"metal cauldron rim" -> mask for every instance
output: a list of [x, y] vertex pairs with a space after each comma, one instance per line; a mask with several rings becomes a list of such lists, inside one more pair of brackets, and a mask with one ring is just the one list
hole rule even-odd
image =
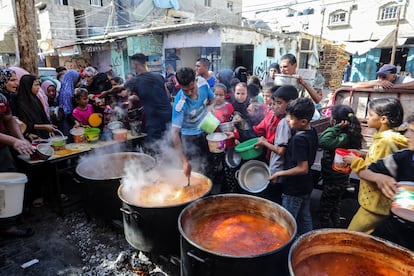
[[[88, 158], [92, 158], [90, 157], [85, 157], [85, 159], [82, 159], [77, 165], [75, 170], [76, 174], [84, 179], [97, 181], [114, 180], [120, 180], [125, 175], [116, 176], [107, 178], [95, 177], [86, 176], [82, 173], [79, 172], [80, 168], [83, 163], [88, 161]], [[116, 153], [108, 153], [100, 155], [97, 155], [96, 158], [101, 158], [110, 156], [115, 155], [125, 154], [133, 156], [144, 156], [153, 162], [153, 166], [150, 168], [145, 171], [147, 171], [153, 169], [156, 165], [156, 159], [148, 154], [136, 152], [118, 152]]]
[[130, 202], [123, 198], [122, 193], [122, 188], [124, 185], [122, 182], [118, 188], [118, 189], [117, 193], [120, 200], [126, 204], [130, 206], [147, 209], [161, 209], [178, 207], [180, 206], [189, 204], [197, 200], [201, 199], [210, 193], [213, 186], [211, 179], [204, 175], [200, 173], [194, 171], [190, 173], [192, 174], [204, 177], [210, 185], [210, 187], [204, 194], [197, 198], [192, 200], [176, 204], [160, 206], [148, 206], [138, 205]]
[[[286, 246], [290, 246], [295, 238], [297, 232], [297, 228], [296, 221], [292, 215], [282, 206], [274, 202], [257, 196], [244, 194], [230, 193], [226, 193], [228, 194], [223, 194], [213, 195], [206, 197], [197, 199], [183, 209], [180, 214], [178, 218], [178, 229], [180, 233], [186, 241], [196, 248], [200, 250], [216, 256], [235, 259], [241, 260], [242, 259], [247, 259], [258, 258], [276, 253], [283, 250]], [[203, 201], [214, 200], [214, 198], [218, 198], [220, 197], [240, 197], [240, 199], [247, 198], [264, 201], [264, 202], [281, 207], [285, 211], [287, 216], [294, 222], [295, 222], [294, 226], [294, 230], [290, 238], [287, 242], [277, 249], [259, 254], [244, 256], [237, 256], [226, 254], [222, 254], [205, 248], [196, 243], [186, 235], [185, 231], [182, 228], [181, 219], [186, 210], [190, 208], [193, 204], [197, 204], [199, 201]]]
[[301, 242], [308, 239], [316, 234], [322, 234], [320, 235], [328, 234], [332, 234], [341, 233], [346, 234], [350, 236], [356, 236], [375, 241], [376, 242], [381, 243], [399, 250], [405, 251], [413, 255], [414, 259], [414, 254], [408, 249], [390, 241], [374, 236], [361, 232], [344, 229], [321, 228], [323, 229], [316, 229], [303, 234], [294, 241], [291, 246], [289, 251], [288, 258], [288, 269], [291, 275], [295, 275], [294, 270], [292, 264], [292, 256], [295, 250], [299, 246]]

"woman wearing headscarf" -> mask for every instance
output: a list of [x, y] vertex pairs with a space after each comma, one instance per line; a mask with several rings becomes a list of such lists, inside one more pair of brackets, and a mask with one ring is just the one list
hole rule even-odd
[[48, 99], [49, 108], [50, 107], [57, 106], [57, 100], [56, 98], [58, 89], [57, 85], [54, 81], [47, 79], [41, 78], [40, 80], [41, 84], [41, 88], [45, 93]]
[[36, 94], [40, 93], [40, 85], [39, 81], [36, 76], [30, 75], [24, 75], [21, 79], [19, 84], [18, 93], [16, 97], [16, 114], [18, 118], [26, 124], [26, 129], [24, 133], [25, 137], [26, 137], [32, 140], [34, 138], [40, 137], [45, 139], [49, 137], [49, 133], [53, 133], [57, 128], [57, 127], [51, 124], [43, 107], [42, 103]]
[[75, 70], [68, 70], [63, 77], [61, 84], [61, 88], [59, 92], [58, 99], [58, 106], [62, 108], [64, 113], [63, 121], [59, 128], [63, 133], [64, 135], [68, 136], [70, 128], [75, 124], [72, 117], [73, 105], [72, 99], [74, 92], [74, 90], [77, 86], [81, 78], [80, 74]]
[[[12, 115], [7, 95], [16, 93], [18, 84], [15, 73], [8, 69], [1, 69], [0, 72], [0, 161], [0, 172], [13, 172], [17, 170], [9, 148], [10, 146], [20, 154], [32, 154], [33, 151], [31, 143], [24, 139], [23, 135], [16, 121]], [[26, 229], [20, 228], [15, 226], [16, 221], [13, 219], [6, 218], [8, 219], [0, 219], [0, 237], [27, 237], [33, 235], [34, 231], [30, 228]]]
[[106, 74], [104, 73], [100, 73], [93, 67], [89, 66], [84, 69], [84, 77], [86, 81], [86, 87], [89, 93], [92, 94], [99, 94], [104, 91], [110, 90], [112, 87], [110, 80]]
[[[37, 96], [41, 102], [44, 110], [45, 111], [48, 118], [49, 118], [49, 107], [46, 94], [45, 91], [41, 90], [40, 91], [37, 95]], [[26, 70], [22, 68], [18, 67], [9, 67], [9, 69], [15, 72], [18, 83], [20, 82], [21, 78], [25, 75], [30, 75], [30, 73]], [[13, 114], [16, 114], [15, 104], [14, 101], [14, 96], [11, 101], [12, 106], [12, 110]]]

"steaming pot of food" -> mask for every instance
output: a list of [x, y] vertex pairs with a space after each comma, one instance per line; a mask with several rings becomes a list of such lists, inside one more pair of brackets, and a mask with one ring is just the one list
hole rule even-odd
[[190, 179], [190, 185], [186, 187], [187, 179], [184, 175], [182, 170], [166, 169], [168, 170], [153, 170], [154, 177], [149, 177], [150, 173], [146, 174], [148, 179], [141, 186], [123, 181], [118, 190], [118, 195], [122, 202], [122, 207], [124, 226], [124, 231], [126, 239], [130, 245], [139, 250], [146, 252], [152, 252], [172, 254], [179, 254], [179, 234], [177, 224], [178, 217], [183, 208], [193, 201], [206, 195], [211, 191], [212, 183], [210, 179], [200, 173], [192, 172]]
[[254, 196], [239, 194], [221, 194], [200, 199], [192, 203], [181, 212], [178, 221], [178, 225], [181, 236], [181, 276], [195, 275], [199, 276], [210, 275], [222, 276], [233, 275], [269, 275], [286, 275], [288, 271], [287, 261], [290, 246], [296, 234], [297, 229], [295, 220], [289, 212], [279, 205], [268, 200]]
[[86, 213], [92, 217], [107, 220], [117, 219], [121, 220], [121, 203], [117, 195], [117, 190], [120, 184], [121, 180], [125, 173], [125, 167], [128, 166], [137, 170], [148, 171], [155, 167], [156, 163], [155, 159], [149, 155], [135, 152], [122, 152], [118, 153], [110, 153], [97, 155], [93, 154], [81, 159], [76, 168], [76, 181], [82, 183], [83, 193], [83, 200]]

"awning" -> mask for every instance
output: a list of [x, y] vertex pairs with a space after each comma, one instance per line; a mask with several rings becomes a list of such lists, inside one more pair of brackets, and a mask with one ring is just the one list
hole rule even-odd
[[[358, 55], [362, 55], [368, 52], [372, 49], [377, 48], [392, 48], [394, 42], [395, 30], [394, 30], [390, 32], [384, 37], [376, 41], [351, 42], [342, 42], [345, 46], [345, 51], [353, 55], [357, 54]], [[398, 37], [397, 40], [397, 47], [400, 46], [404, 45], [407, 39], [406, 37]]]
[[365, 41], [363, 42], [342, 42], [345, 46], [345, 51], [350, 54], [355, 55], [362, 55], [366, 53], [372, 49], [376, 47], [374, 46], [378, 43], [374, 41]]
[[[392, 31], [382, 39], [378, 40], [377, 43], [376, 47], [373, 48], [392, 48], [394, 43], [395, 31], [394, 29], [393, 31]], [[396, 46], [403, 46], [407, 39], [408, 38], [398, 37]]]

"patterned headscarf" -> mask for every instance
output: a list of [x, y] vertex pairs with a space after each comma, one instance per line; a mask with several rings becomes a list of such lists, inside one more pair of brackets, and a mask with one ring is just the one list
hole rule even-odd
[[6, 84], [8, 83], [12, 76], [15, 72], [11, 70], [7, 69], [1, 69], [0, 72], [0, 90], [1, 92], [5, 92], [6, 90]]
[[72, 98], [76, 84], [80, 79], [80, 74], [75, 70], [68, 70], [66, 74], [63, 77], [61, 84], [61, 88], [57, 99], [59, 106], [59, 107], [63, 108], [65, 114], [71, 114], [73, 109]]

